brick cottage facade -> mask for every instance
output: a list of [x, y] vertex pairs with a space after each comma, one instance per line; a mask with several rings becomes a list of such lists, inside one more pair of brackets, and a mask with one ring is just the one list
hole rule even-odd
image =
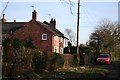
[[41, 51], [53, 52], [62, 53], [63, 53], [63, 51], [65, 39], [67, 39], [66, 36], [65, 38], [63, 33], [62, 33], [57, 29], [56, 28], [56, 20], [52, 18], [50, 22], [46, 22], [46, 21], [43, 22], [37, 21], [37, 13], [35, 9], [32, 13], [32, 19], [28, 22], [16, 22], [16, 20], [13, 21], [15, 22], [6, 22], [5, 16], [3, 14], [2, 23], [2, 29], [3, 39], [4, 39], [10, 36], [11, 34], [15, 36], [14, 37], [19, 39], [23, 41], [27, 40], [27, 39], [31, 38], [33, 43], [36, 48], [37, 49]]

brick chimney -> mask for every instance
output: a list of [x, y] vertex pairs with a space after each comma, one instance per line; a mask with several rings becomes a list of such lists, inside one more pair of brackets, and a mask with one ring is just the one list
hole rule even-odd
[[52, 17], [50, 23], [51, 28], [55, 30], [56, 28], [56, 20], [54, 18], [54, 21]]
[[32, 13], [32, 20], [35, 20], [36, 22], [37, 17], [37, 13], [35, 9]]
[[5, 15], [4, 13], [3, 16], [1, 20], [3, 21], [1, 22], [6, 22]]

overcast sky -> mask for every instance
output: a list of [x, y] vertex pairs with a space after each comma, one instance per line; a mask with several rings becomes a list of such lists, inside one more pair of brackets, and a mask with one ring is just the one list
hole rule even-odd
[[[43, 0], [39, 1], [37, 0], [33, 2], [34, 1], [28, 0], [23, 0], [25, 1], [19, 0], [10, 0], [8, 7], [4, 13], [5, 13], [7, 21], [11, 21], [15, 20], [19, 22], [23, 22], [23, 21], [27, 22], [31, 20], [31, 14], [33, 10], [34, 9], [38, 12], [38, 16], [37, 20], [42, 21], [40, 22], [46, 21], [50, 22], [50, 18], [55, 18], [57, 22], [57, 28], [64, 33], [64, 31], [66, 28], [70, 28], [71, 29], [76, 33], [76, 29], [77, 5], [76, 1], [78, 0], [72, 0], [75, 2], [73, 7], [72, 8], [73, 16], [71, 13], [69, 8], [71, 7], [67, 4], [62, 2], [58, 2], [61, 0]], [[99, 0], [95, 1], [96, 0], [81, 0], [80, 13], [80, 43], [86, 43], [89, 39], [90, 34], [93, 32], [97, 25], [100, 20], [104, 18], [108, 18], [112, 20], [113, 21], [117, 21], [118, 17], [118, 0], [110, 0], [103, 1]], [[1, 11], [2, 11], [5, 6], [6, 2], [2, 2]], [[9, 0], [5, 0], [3, 1], [7, 1]], [[31, 7], [32, 6], [34, 6], [34, 8]]]

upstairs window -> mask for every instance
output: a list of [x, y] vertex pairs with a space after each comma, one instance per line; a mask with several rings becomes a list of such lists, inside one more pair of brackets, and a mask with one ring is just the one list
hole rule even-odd
[[42, 40], [47, 40], [47, 34], [42, 34]]
[[54, 36], [54, 40], [57, 41], [58, 41], [58, 36]]

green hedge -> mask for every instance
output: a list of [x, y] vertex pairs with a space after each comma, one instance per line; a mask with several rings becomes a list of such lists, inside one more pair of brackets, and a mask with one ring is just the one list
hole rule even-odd
[[[77, 47], [76, 46], [72, 46], [70, 47], [65, 47], [64, 50], [64, 54], [67, 54], [65, 53], [70, 54], [76, 54], [77, 52]], [[89, 47], [79, 47], [79, 52], [81, 53], [90, 54], [91, 52], [91, 48]]]
[[43, 54], [37, 53], [39, 54], [35, 53], [32, 59], [33, 63], [33, 67], [35, 71], [40, 71], [46, 68], [47, 64], [47, 62], [46, 62], [48, 59], [48, 55], [47, 54]]

